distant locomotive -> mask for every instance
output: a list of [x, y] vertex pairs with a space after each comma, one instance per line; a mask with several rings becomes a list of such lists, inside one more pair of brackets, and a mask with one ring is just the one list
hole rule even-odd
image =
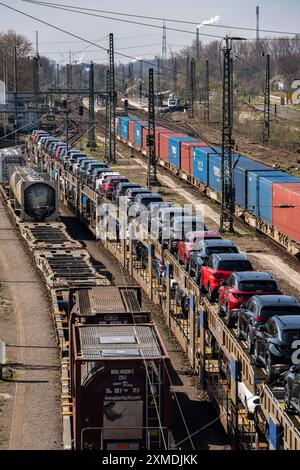
[[181, 105], [181, 97], [179, 95], [172, 93], [171, 93], [168, 99], [168, 108], [172, 109], [176, 109], [180, 107]]
[[47, 181], [46, 176], [39, 173], [32, 169], [24, 167], [20, 167], [15, 170], [10, 179], [10, 195], [14, 205], [15, 210], [23, 221], [51, 221], [58, 220], [58, 186], [57, 182], [51, 181]]

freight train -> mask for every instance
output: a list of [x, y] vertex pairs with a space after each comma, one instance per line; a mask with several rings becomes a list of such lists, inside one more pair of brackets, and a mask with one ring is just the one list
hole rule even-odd
[[[283, 408], [284, 389], [271, 386], [265, 387], [266, 373], [253, 362], [253, 357], [249, 356], [246, 345], [238, 340], [233, 329], [228, 327], [219, 312], [217, 306], [199, 292], [199, 287], [189, 274], [167, 250], [163, 250], [161, 244], [150, 235], [142, 243], [147, 255], [143, 260], [134, 248], [132, 239], [117, 240], [108, 234], [104, 245], [127, 269], [154, 302], [160, 305], [167, 322], [183, 348], [187, 352], [190, 363], [199, 372], [201, 383], [206, 376], [206, 384], [220, 411], [220, 418], [226, 430], [231, 433], [245, 434], [245, 448], [259, 448], [261, 433], [271, 448], [300, 449], [300, 421], [291, 419]], [[59, 161], [54, 160], [47, 152], [36, 148], [34, 144], [29, 143], [28, 148], [36, 164], [49, 169], [59, 179], [64, 203], [69, 204], [96, 236], [101, 208], [110, 205], [116, 218], [118, 213], [116, 206], [105, 198], [100, 201], [103, 197], [84, 177], [84, 171], [79, 175], [73, 173], [66, 168], [63, 155]], [[247, 398], [244, 408], [255, 415], [255, 427], [248, 421], [244, 421], [238, 400], [240, 393], [239, 383], [243, 383], [249, 397], [254, 397], [259, 390], [260, 403], [252, 403], [250, 408]], [[177, 304], [172, 281], [179, 286], [188, 302], [185, 309]], [[157, 261], [166, 268], [158, 283], [154, 273]], [[232, 423], [232, 415], [238, 412], [236, 424]], [[78, 445], [87, 448], [83, 438]], [[97, 424], [101, 432], [103, 422], [99, 420]], [[80, 343], [76, 350], [81, 354]], [[89, 437], [87, 442], [93, 442], [93, 438]], [[108, 437], [110, 447], [114, 445]], [[89, 434], [89, 430], [85, 429], [83, 433]], [[188, 143], [195, 141], [187, 139]], [[110, 321], [109, 315], [105, 321]], [[103, 230], [108, 230], [104, 225]]]
[[[33, 256], [34, 261], [44, 277], [52, 300], [53, 316], [62, 358], [62, 404], [64, 448], [79, 450], [139, 450], [170, 449], [170, 407], [171, 403], [169, 369], [169, 358], [161, 338], [151, 319], [151, 313], [142, 309], [141, 288], [136, 286], [111, 286], [106, 272], [98, 273], [92, 265], [89, 254], [82, 248], [81, 244], [71, 238], [62, 222], [57, 222], [58, 206], [57, 182], [49, 182], [46, 174], [40, 174], [28, 167], [23, 167], [23, 159], [18, 167], [14, 168], [10, 181], [10, 192], [7, 184], [0, 185], [0, 192]], [[55, 216], [55, 220], [48, 220]]]
[[[237, 153], [233, 153], [234, 170], [233, 175], [236, 209], [236, 213], [253, 226], [267, 235], [286, 248], [293, 254], [300, 254], [300, 242], [300, 179], [270, 166]], [[221, 184], [221, 170], [222, 148], [209, 146], [205, 141], [179, 133], [158, 125], [155, 132], [156, 155], [161, 165], [195, 186], [207, 195], [220, 202]], [[147, 150], [147, 139], [148, 127], [146, 122], [135, 117], [118, 116], [116, 123], [116, 130], [118, 138], [128, 145], [145, 154]]]

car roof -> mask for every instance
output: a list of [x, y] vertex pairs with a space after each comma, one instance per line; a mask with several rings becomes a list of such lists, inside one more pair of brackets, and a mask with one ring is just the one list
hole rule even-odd
[[271, 317], [277, 324], [281, 326], [282, 329], [300, 329], [300, 315], [287, 315], [283, 316], [275, 316]]
[[206, 247], [217, 247], [221, 246], [231, 247], [235, 247], [237, 246], [235, 242], [231, 240], [225, 239], [205, 239], [203, 241]]
[[210, 238], [214, 240], [221, 239], [223, 239], [222, 238], [219, 232], [215, 231], [204, 230], [202, 231], [194, 231], [188, 232], [187, 236], [189, 237], [192, 236], [198, 238], [208, 239]]
[[162, 198], [162, 196], [160, 194], [156, 193], [149, 193], [138, 195], [139, 196], [142, 198], [144, 197], [147, 198], [158, 198], [156, 197]]
[[248, 261], [250, 262], [246, 256], [246, 255], [238, 253], [226, 253], [222, 254], [212, 254], [211, 256], [213, 257], [219, 261]]
[[294, 296], [282, 295], [268, 295], [260, 296], [258, 295], [253, 297], [257, 303], [263, 306], [267, 306], [284, 305], [286, 306], [291, 305], [299, 305], [298, 301], [297, 300]]
[[148, 188], [140, 188], [136, 187], [138, 188], [129, 188], [129, 191], [127, 192], [147, 192], [151, 193], [151, 190]]
[[238, 272], [234, 273], [234, 274], [238, 281], [245, 281], [264, 280], [275, 280], [274, 276], [271, 273], [267, 272], [263, 272], [248, 271], [244, 272]]
[[137, 183], [127, 182], [120, 182], [118, 186], [119, 189], [124, 188], [128, 187], [127, 188], [127, 189], [131, 187], [134, 188], [134, 187], [137, 188], [141, 186]]

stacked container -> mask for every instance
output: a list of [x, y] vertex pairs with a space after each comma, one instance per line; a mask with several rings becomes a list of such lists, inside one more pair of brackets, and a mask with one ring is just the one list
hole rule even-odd
[[272, 225], [272, 211], [273, 183], [295, 183], [300, 182], [298, 178], [291, 176], [284, 172], [274, 170], [272, 171], [265, 171], [249, 172], [248, 175], [247, 200], [247, 209], [252, 213], [264, 220], [268, 223]]
[[184, 142], [197, 142], [197, 139], [185, 135], [183, 136], [170, 136], [169, 141], [169, 163], [176, 167], [177, 168], [181, 168], [181, 144]]
[[272, 222], [274, 227], [286, 234], [293, 240], [300, 243], [300, 183], [273, 183], [272, 208]]
[[208, 145], [204, 142], [199, 142], [201, 141], [193, 142], [189, 142], [183, 141], [181, 144], [181, 170], [186, 173], [192, 176], [194, 175], [194, 152], [197, 147], [205, 147]]

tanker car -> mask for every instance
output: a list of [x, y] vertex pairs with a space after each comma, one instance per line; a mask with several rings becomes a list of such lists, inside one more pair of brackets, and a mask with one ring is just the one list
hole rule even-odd
[[21, 220], [26, 221], [37, 222], [58, 220], [58, 183], [55, 181], [47, 181], [49, 175], [44, 175], [36, 172], [34, 169], [22, 167], [17, 167], [10, 178], [10, 198], [12, 199], [15, 212], [20, 216]]

